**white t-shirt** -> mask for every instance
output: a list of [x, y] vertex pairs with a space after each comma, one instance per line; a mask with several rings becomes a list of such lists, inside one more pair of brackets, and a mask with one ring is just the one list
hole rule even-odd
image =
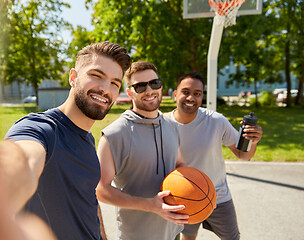
[[222, 114], [203, 108], [199, 108], [196, 118], [191, 122], [187, 124], [183, 124], [176, 121], [173, 114], [174, 110], [171, 112], [170, 116], [177, 123], [180, 136], [180, 149], [185, 161], [187, 165], [201, 170], [211, 179], [216, 189], [217, 195], [217, 204], [219, 204], [231, 200], [231, 195], [227, 184], [225, 163], [222, 151], [222, 143], [226, 146], [230, 146], [236, 143], [238, 138], [238, 132]]

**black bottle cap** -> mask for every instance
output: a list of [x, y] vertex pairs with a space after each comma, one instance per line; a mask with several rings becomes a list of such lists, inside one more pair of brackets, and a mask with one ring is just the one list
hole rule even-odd
[[254, 115], [254, 112], [250, 112], [250, 115], [245, 115], [243, 119], [243, 125], [251, 125], [255, 126], [257, 124], [258, 118], [252, 115]]

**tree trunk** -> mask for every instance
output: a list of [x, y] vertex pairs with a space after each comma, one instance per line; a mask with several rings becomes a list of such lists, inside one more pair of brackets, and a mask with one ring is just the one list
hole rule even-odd
[[[290, 41], [289, 37], [290, 33], [290, 21], [287, 20], [287, 24], [286, 29], [287, 33], [286, 34], [285, 53], [285, 76], [287, 87], [287, 107], [291, 107], [291, 92], [290, 94], [291, 86], [290, 68]], [[287, 8], [288, 14], [291, 13], [290, 5], [288, 3], [288, 10]]]
[[256, 107], [258, 108], [258, 104], [259, 106], [258, 101], [258, 95], [257, 82], [256, 78], [254, 78], [254, 82], [255, 94], [256, 101], [255, 102]]
[[303, 105], [303, 92], [304, 76], [304, 61], [301, 65], [301, 75], [299, 79], [298, 93], [296, 97], [295, 104], [296, 105]]

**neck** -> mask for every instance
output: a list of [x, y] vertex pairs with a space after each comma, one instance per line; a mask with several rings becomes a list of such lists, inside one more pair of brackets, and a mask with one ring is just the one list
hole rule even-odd
[[81, 111], [76, 105], [76, 104], [69, 100], [68, 99], [65, 103], [58, 107], [72, 122], [80, 128], [86, 131], [89, 131], [93, 125], [94, 124], [95, 120], [89, 118], [81, 112]]
[[197, 114], [197, 110], [195, 113], [185, 113], [178, 109], [177, 109], [173, 112], [175, 120], [180, 123], [185, 124], [192, 122], [195, 118]]
[[135, 107], [134, 106], [132, 110], [136, 113], [146, 118], [150, 118], [150, 119], [158, 117], [158, 109], [155, 110], [150, 112], [151, 111], [146, 111], [139, 109]]

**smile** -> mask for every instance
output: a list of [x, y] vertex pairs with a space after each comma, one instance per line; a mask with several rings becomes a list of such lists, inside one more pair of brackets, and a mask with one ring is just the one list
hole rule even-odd
[[105, 98], [94, 95], [91, 95], [92, 99], [98, 101], [99, 103], [106, 104], [108, 103], [108, 100]]
[[150, 101], [151, 101], [155, 99], [156, 97], [157, 96], [152, 96], [148, 98], [146, 98], [143, 100]]
[[193, 107], [195, 105], [192, 103], [185, 103], [185, 105], [189, 107]]

